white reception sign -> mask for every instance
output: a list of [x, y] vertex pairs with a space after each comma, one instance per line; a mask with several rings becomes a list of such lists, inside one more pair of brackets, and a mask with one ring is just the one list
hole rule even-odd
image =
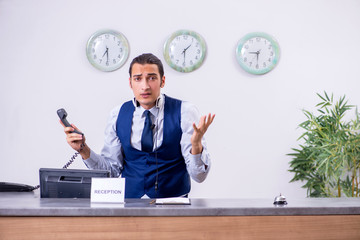
[[123, 178], [92, 178], [91, 191], [91, 202], [102, 203], [124, 203], [125, 187], [125, 179]]

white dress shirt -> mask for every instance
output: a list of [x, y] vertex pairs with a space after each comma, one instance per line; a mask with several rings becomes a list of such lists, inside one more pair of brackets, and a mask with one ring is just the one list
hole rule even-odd
[[[187, 170], [192, 179], [198, 182], [204, 181], [210, 169], [211, 162], [209, 154], [207, 150], [205, 139], [202, 139], [203, 150], [201, 154], [194, 155], [190, 153], [192, 146], [190, 140], [194, 130], [192, 125], [194, 122], [197, 126], [199, 122], [200, 116], [198, 111], [194, 105], [188, 102], [182, 101], [181, 108], [181, 121], [182, 137], [180, 142], [182, 154], [184, 158]], [[111, 111], [105, 131], [105, 143], [100, 155], [91, 150], [89, 158], [83, 161], [89, 169], [103, 169], [110, 170], [112, 177], [116, 177], [120, 176], [123, 165], [123, 156], [121, 152], [121, 143], [116, 132], [116, 123], [121, 106], [117, 106]], [[152, 122], [154, 125], [154, 151], [161, 146], [163, 139], [164, 107], [165, 98], [163, 94], [161, 94], [157, 102], [156, 106], [150, 109]], [[140, 106], [136, 106], [133, 116], [131, 139], [132, 147], [141, 151], [141, 137], [145, 119], [144, 108]]]

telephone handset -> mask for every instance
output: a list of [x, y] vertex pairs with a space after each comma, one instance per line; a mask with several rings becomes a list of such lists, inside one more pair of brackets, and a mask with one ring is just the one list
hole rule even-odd
[[[66, 113], [65, 109], [61, 108], [62, 109], [58, 109], [57, 112], [58, 115], [63, 124], [67, 127], [72, 127], [70, 123], [68, 122], [66, 118], [67, 116], [67, 111]], [[75, 153], [71, 158], [63, 167], [63, 169], [67, 169], [73, 162], [75, 159], [79, 154], [79, 152], [75, 152]], [[84, 135], [83, 133], [76, 130], [72, 131], [75, 133], [77, 133], [83, 135]], [[86, 145], [82, 144], [80, 150], [81, 152], [82, 148]]]
[[[67, 111], [66, 113], [65, 109], [61, 108], [62, 109], [58, 109], [57, 112], [58, 115], [63, 124], [67, 127], [72, 127], [70, 123], [68, 122], [66, 118], [67, 116]], [[79, 134], [83, 134], [82, 135], [84, 134], [76, 130], [72, 131]]]

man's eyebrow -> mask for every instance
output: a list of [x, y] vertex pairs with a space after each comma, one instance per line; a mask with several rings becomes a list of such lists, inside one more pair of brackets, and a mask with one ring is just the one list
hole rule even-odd
[[[149, 76], [157, 76], [157, 74], [155, 73], [149, 73], [145, 75]], [[134, 74], [133, 77], [138, 77], [144, 75], [141, 73], [139, 74]]]

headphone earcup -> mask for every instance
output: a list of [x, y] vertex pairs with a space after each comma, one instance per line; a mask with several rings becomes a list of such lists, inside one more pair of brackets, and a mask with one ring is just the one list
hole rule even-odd
[[133, 99], [133, 103], [135, 107], [139, 107], [140, 105], [140, 103], [136, 100], [135, 96]]

